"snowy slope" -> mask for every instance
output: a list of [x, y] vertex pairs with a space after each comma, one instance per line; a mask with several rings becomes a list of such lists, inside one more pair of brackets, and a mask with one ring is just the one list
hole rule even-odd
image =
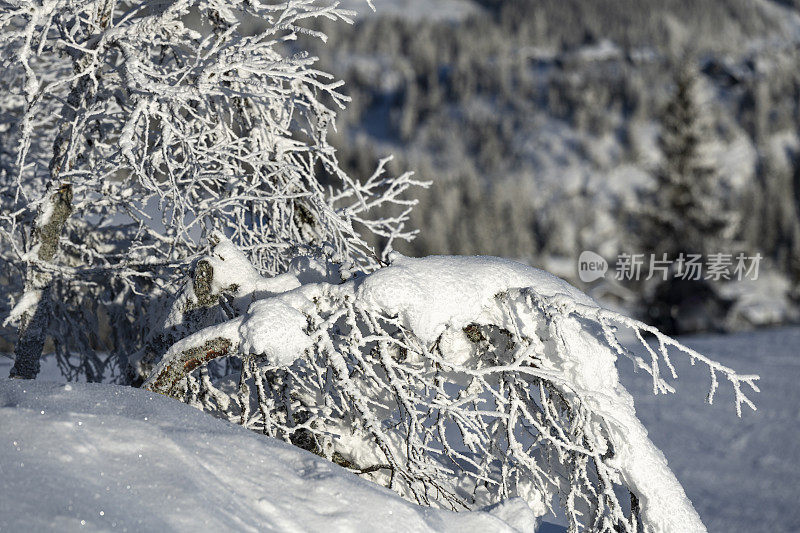
[[[1, 380], [0, 393], [0, 531], [296, 531], [356, 532], [361, 531], [423, 532], [428, 531], [476, 532], [514, 530], [504, 521], [488, 513], [460, 514], [421, 508], [314, 455], [213, 418], [179, 402], [141, 390], [114, 386]], [[529, 532], [533, 527], [532, 515], [522, 500], [513, 500], [493, 512], [517, 522], [513, 525]]]
[[737, 419], [732, 406], [732, 392], [724, 390], [711, 407], [703, 402], [710, 378], [701, 368], [678, 365], [677, 395], [653, 396], [648, 376], [634, 375], [628, 364], [619, 363], [622, 382], [635, 397], [637, 414], [648, 429], [652, 440], [665, 454], [669, 463], [710, 532], [726, 533], [777, 532], [800, 532], [800, 508], [797, 495], [800, 485], [800, 328], [784, 328], [731, 335], [686, 337], [681, 339], [686, 345], [740, 371], [761, 374], [761, 393], [754, 397], [758, 412], [744, 412], [741, 420]]
[[[93, 530], [127, 526], [129, 530], [202, 527], [206, 529], [227, 519], [226, 529], [282, 530], [283, 520], [297, 521], [287, 529], [313, 527], [323, 522], [332, 531], [365, 528], [400, 531], [461, 530], [503, 531], [501, 524], [483, 513], [460, 517], [415, 507], [312, 456], [216, 420], [183, 405], [136, 390], [105, 386], [72, 384], [69, 392], [61, 385], [25, 382], [20, 393], [22, 382], [0, 381], [0, 531], [17, 531], [16, 516], [37, 519], [34, 529], [78, 529], [80, 519], [88, 520]], [[703, 404], [709, 376], [700, 368], [678, 365], [677, 395], [653, 396], [649, 376], [633, 374], [627, 362], [619, 363], [622, 381], [635, 397], [637, 411], [655, 444], [661, 448], [710, 532], [800, 532], [800, 512], [796, 497], [800, 482], [800, 353], [800, 327], [724, 336], [702, 336], [680, 339], [689, 346], [741, 371], [761, 373], [761, 393], [755, 396], [758, 412], [745, 412], [742, 420], [736, 419], [728, 389], [722, 387], [713, 407]], [[55, 379], [56, 366], [50, 357], [42, 367], [45, 374]], [[160, 470], [146, 474], [134, 468], [141, 463]], [[7, 375], [9, 359], [0, 358], [0, 375]], [[194, 457], [204, 457], [205, 468]], [[549, 526], [539, 531], [560, 531]]]

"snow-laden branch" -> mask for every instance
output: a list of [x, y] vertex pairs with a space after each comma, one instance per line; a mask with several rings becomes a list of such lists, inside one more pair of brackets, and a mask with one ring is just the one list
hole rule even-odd
[[[171, 347], [144, 384], [152, 390], [185, 398], [207, 409], [218, 410], [242, 424], [305, 447], [388, 486], [416, 502], [459, 509], [522, 495], [539, 514], [551, 507], [557, 494], [573, 526], [602, 531], [636, 531], [639, 521], [647, 531], [704, 531], [691, 503], [635, 415], [632, 398], [619, 382], [615, 363], [621, 354], [651, 373], [655, 392], [673, 392], [661, 372], [662, 364], [676, 377], [670, 357], [677, 353], [708, 366], [712, 377], [711, 398], [718, 385], [716, 375], [724, 376], [735, 389], [737, 412], [742, 403], [754, 407], [740, 384], [756, 389], [757, 376], [741, 375], [641, 323], [597, 306], [591, 299], [558, 278], [514, 262], [486, 257], [436, 257], [412, 259], [394, 255], [390, 266], [345, 282], [303, 283], [291, 290], [247, 298], [248, 288], [237, 291], [234, 298], [253, 301], [237, 318], [186, 337]], [[203, 373], [200, 381], [190, 373], [195, 361], [209, 362], [216, 354], [241, 357], [242, 369], [237, 389], [226, 394]], [[648, 361], [618, 339], [617, 327], [631, 328]], [[241, 266], [231, 271], [219, 260], [220, 276], [248, 278], [247, 267]], [[632, 493], [632, 505], [619, 501], [620, 487]], [[223, 354], [206, 348], [220, 341], [230, 348]], [[235, 250], [225, 243], [221, 254], [234, 258]], [[655, 349], [645, 335], [653, 335]]]
[[[60, 361], [67, 365], [71, 354], [92, 358], [100, 332], [85, 332], [83, 312], [98, 301], [107, 302], [120, 319], [112, 348], [121, 367], [127, 355], [147, 349], [150, 314], [140, 309], [161, 309], [193, 263], [208, 251], [204, 244], [213, 231], [221, 232], [244, 249], [261, 274], [273, 276], [286, 271], [295, 255], [323, 255], [367, 272], [381, 264], [370, 243], [377, 240], [389, 246], [416, 234], [405, 227], [413, 202], [405, 195], [409, 188], [424, 185], [408, 173], [389, 177], [381, 160], [374, 175], [356, 178], [342, 171], [327, 133], [350, 98], [341, 93], [341, 82], [317, 68], [317, 59], [298, 47], [298, 34], [326, 39], [308, 25], [319, 18], [352, 23], [353, 13], [328, 0], [292, 0], [280, 2], [196, 0], [134, 1], [0, 0], [0, 50], [5, 61], [0, 69], [0, 259], [26, 273], [15, 296], [13, 322], [36, 336], [30, 359], [37, 359], [47, 334], [54, 338]], [[69, 202], [56, 203], [57, 191], [70, 191]], [[36, 308], [19, 308], [41, 292]], [[34, 328], [26, 328], [33, 316], [41, 317]], [[56, 315], [50, 303], [66, 313]]]

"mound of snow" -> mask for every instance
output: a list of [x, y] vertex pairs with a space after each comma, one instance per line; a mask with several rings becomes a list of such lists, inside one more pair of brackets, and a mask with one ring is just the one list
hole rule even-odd
[[443, 531], [463, 532], [510, 531], [534, 531], [534, 519], [527, 507], [512, 500], [487, 512], [456, 513], [419, 507], [403, 500], [390, 491], [370, 483], [325, 460], [291, 446], [213, 418], [182, 403], [143, 390], [99, 384], [59, 384], [36, 381], [1, 380], [0, 393], [0, 531], [90, 531], [107, 530], [130, 531], [402, 531], [406, 532]]
[[391, 266], [373, 273], [356, 287], [356, 297], [376, 309], [400, 316], [403, 322], [424, 342], [430, 344], [449, 326], [461, 327], [477, 320], [483, 313], [496, 294], [515, 288], [533, 287], [539, 295], [547, 297], [565, 295], [580, 304], [592, 307], [597, 306], [591, 298], [561, 279], [548, 273], [511, 260], [493, 257], [477, 256], [433, 256], [422, 258], [410, 258], [394, 253]]

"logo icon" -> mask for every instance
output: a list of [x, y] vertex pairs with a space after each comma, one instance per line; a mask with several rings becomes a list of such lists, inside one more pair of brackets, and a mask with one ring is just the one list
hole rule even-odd
[[583, 251], [580, 255], [578, 261], [578, 273], [580, 280], [586, 283], [590, 283], [604, 277], [608, 269], [608, 264], [606, 260], [595, 252], [589, 251]]

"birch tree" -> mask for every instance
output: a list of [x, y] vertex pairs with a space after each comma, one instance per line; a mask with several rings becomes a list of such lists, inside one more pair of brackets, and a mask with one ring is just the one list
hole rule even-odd
[[[315, 68], [316, 59], [293, 45], [298, 33], [322, 39], [326, 36], [307, 29], [309, 20], [321, 18], [350, 22], [352, 13], [316, 0], [279, 2], [196, 0], [158, 2], [53, 0], [41, 1], [8, 0], [0, 5], [0, 44], [4, 60], [0, 104], [2, 127], [2, 252], [17, 291], [5, 323], [19, 325], [12, 376], [30, 378], [37, 374], [40, 356], [49, 337], [66, 374], [96, 380], [109, 371], [124, 374], [126, 356], [145, 350], [166, 296], [175, 291], [192, 263], [203, 253], [209, 231], [219, 230], [244, 249], [262, 274], [279, 274], [298, 253], [321, 255], [368, 270], [379, 264], [380, 254], [368, 247], [360, 232], [375, 233], [389, 249], [393, 241], [413, 236], [404, 226], [410, 203], [402, 194], [414, 182], [409, 174], [394, 179], [383, 174], [384, 161], [373, 176], [361, 181], [343, 173], [326, 135], [348, 100], [339, 90], [341, 83]], [[373, 217], [374, 209], [396, 204], [391, 216]], [[109, 334], [100, 335], [101, 322], [114, 324]]]

